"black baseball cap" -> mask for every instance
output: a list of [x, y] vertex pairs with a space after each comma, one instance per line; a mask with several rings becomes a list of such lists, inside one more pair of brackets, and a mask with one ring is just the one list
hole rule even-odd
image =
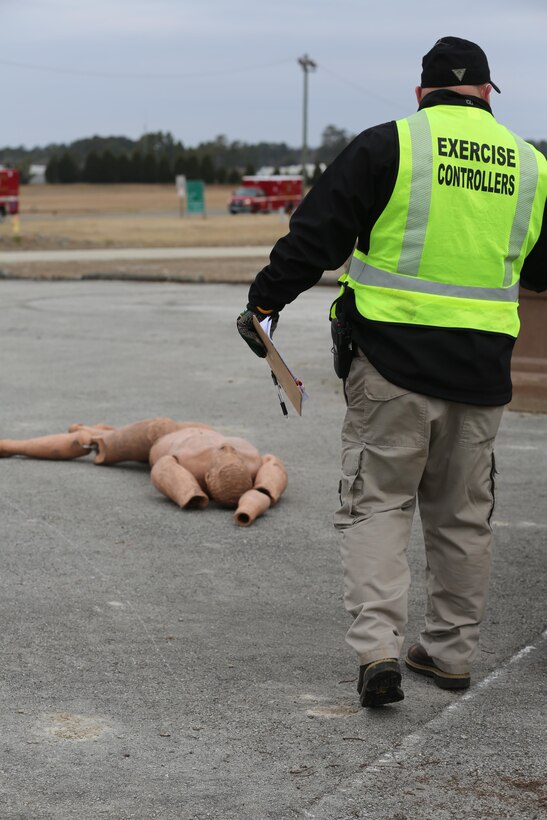
[[501, 93], [499, 87], [493, 83], [490, 77], [490, 70], [485, 52], [476, 44], [470, 41], [456, 37], [448, 37], [440, 38], [428, 53], [422, 59], [421, 88], [438, 88], [462, 85], [479, 85], [490, 83], [497, 93]]

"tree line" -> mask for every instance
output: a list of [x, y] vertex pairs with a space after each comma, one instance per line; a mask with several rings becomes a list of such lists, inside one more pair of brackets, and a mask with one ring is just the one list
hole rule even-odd
[[[181, 152], [172, 159], [164, 155], [157, 156], [149, 151], [145, 153], [137, 149], [128, 154], [117, 155], [108, 149], [101, 152], [92, 151], [85, 158], [83, 163], [79, 164], [68, 148], [59, 155], [55, 154], [48, 162], [46, 168], [46, 182], [51, 183], [74, 183], [78, 182], [95, 183], [172, 183], [177, 175], [183, 175], [190, 179], [202, 179], [206, 184], [219, 183], [238, 183], [241, 177], [241, 170], [215, 166], [213, 158], [210, 154], [198, 155], [189, 151]], [[253, 166], [247, 166], [243, 173], [254, 173]]]
[[[145, 134], [137, 141], [121, 136], [83, 138], [69, 144], [55, 144], [27, 149], [21, 146], [14, 148], [0, 148], [0, 164], [19, 168], [23, 181], [28, 181], [31, 164], [46, 165], [46, 180], [51, 183], [70, 183], [74, 182], [103, 183], [129, 182], [142, 183], [171, 183], [176, 175], [184, 175], [190, 179], [202, 179], [207, 183], [224, 183], [237, 184], [243, 174], [250, 174], [267, 165], [277, 171], [280, 167], [300, 164], [300, 148], [293, 148], [284, 143], [271, 143], [263, 142], [252, 144], [236, 141], [231, 142], [223, 135], [194, 147], [187, 147], [175, 140], [171, 133], [159, 131]], [[308, 150], [309, 161], [315, 164], [314, 178], [320, 174], [319, 164], [327, 165], [352, 138], [347, 132], [330, 124], [323, 132], [321, 144], [318, 148]]]
[[[21, 146], [14, 148], [0, 148], [0, 165], [19, 168], [23, 182], [29, 181], [31, 163], [46, 165], [46, 180], [51, 183], [172, 183], [176, 175], [183, 175], [190, 179], [202, 179], [206, 184], [219, 183], [238, 184], [242, 175], [255, 173], [257, 169], [268, 165], [276, 171], [282, 166], [300, 165], [300, 148], [293, 148], [284, 143], [262, 143], [252, 144], [236, 141], [231, 142], [223, 135], [194, 147], [186, 147], [170, 133], [159, 131], [145, 134], [137, 140], [121, 136], [83, 138], [68, 144], [54, 144], [28, 149]], [[340, 153], [353, 138], [351, 134], [333, 125], [329, 125], [323, 130], [320, 146], [308, 150], [309, 161], [315, 166], [312, 182], [321, 174], [320, 167], [327, 165]], [[547, 141], [530, 141], [547, 157]]]

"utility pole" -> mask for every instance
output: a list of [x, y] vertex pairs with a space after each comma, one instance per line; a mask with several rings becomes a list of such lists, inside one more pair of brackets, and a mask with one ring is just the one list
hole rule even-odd
[[306, 180], [307, 148], [308, 150], [307, 140], [308, 110], [308, 73], [316, 69], [317, 67], [316, 63], [306, 54], [297, 60], [302, 68], [304, 73], [303, 113], [303, 133], [301, 157], [303, 183], [305, 186]]

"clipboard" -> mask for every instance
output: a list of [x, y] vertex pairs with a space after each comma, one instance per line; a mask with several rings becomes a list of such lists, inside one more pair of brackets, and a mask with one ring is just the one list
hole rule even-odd
[[253, 316], [253, 325], [260, 339], [264, 345], [267, 351], [266, 360], [279, 385], [282, 387], [294, 408], [301, 417], [302, 414], [302, 402], [307, 396], [302, 385], [290, 370], [275, 347], [270, 337], [265, 331], [261, 324], [255, 316]]

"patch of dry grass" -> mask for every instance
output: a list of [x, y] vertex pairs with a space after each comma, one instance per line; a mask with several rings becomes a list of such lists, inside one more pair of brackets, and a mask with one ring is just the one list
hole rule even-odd
[[[30, 185], [22, 186], [20, 200], [22, 218], [26, 214], [65, 214], [137, 212], [152, 211], [179, 211], [179, 199], [176, 193], [175, 185], [148, 185], [130, 184], [108, 185], [75, 184], [73, 185]], [[225, 208], [233, 186], [206, 186], [206, 206], [210, 208]]]
[[287, 223], [281, 224], [277, 216], [254, 216], [220, 217], [212, 216], [205, 219], [198, 217], [179, 218], [171, 217], [146, 217], [137, 215], [130, 217], [104, 219], [91, 216], [87, 219], [77, 219], [61, 216], [51, 219], [26, 221], [21, 219], [21, 239], [15, 244], [6, 225], [0, 232], [0, 248], [6, 249], [100, 248], [117, 247], [165, 247], [273, 245], [277, 239], [287, 231]]
[[22, 187], [21, 199], [20, 238], [14, 242], [9, 219], [0, 228], [0, 249], [104, 248], [109, 247], [164, 247], [273, 245], [278, 238], [288, 231], [288, 219], [277, 214], [263, 215], [229, 215], [226, 208], [231, 188], [226, 186], [207, 186], [205, 196], [206, 206], [209, 211], [205, 219], [200, 214], [180, 216], [178, 199], [174, 186], [160, 185], [44, 185]]

